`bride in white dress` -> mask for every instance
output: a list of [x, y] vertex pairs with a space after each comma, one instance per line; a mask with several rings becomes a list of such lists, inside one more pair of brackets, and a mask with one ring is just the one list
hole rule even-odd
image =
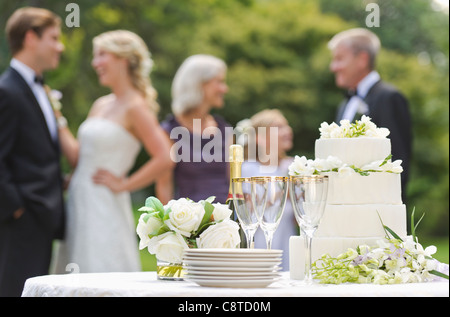
[[[60, 248], [56, 271], [63, 272], [73, 268], [82, 273], [92, 272], [133, 271], [141, 270], [130, 196], [130, 192], [147, 186], [156, 180], [159, 175], [173, 165], [170, 156], [170, 145], [156, 118], [158, 107], [156, 100], [156, 93], [150, 83], [149, 76], [152, 64], [148, 50], [143, 40], [134, 33], [122, 30], [103, 33], [94, 39], [94, 57], [92, 63], [102, 85], [111, 88], [112, 94], [99, 98], [93, 105], [86, 120], [78, 129], [78, 139], [74, 138], [67, 127], [60, 127], [60, 141], [62, 150], [71, 165], [75, 167], [68, 191], [66, 237]], [[151, 159], [131, 175], [128, 175], [143, 144]]]

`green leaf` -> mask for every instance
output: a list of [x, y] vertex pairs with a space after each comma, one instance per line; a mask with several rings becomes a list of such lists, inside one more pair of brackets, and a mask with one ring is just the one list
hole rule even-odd
[[402, 242], [404, 241], [393, 231], [393, 230], [388, 227], [383, 225], [383, 226], [385, 229], [386, 230], [396, 239]]
[[417, 223], [416, 225], [414, 220], [415, 216], [415, 208], [414, 206], [411, 216], [411, 233], [414, 241], [417, 241], [416, 232], [416, 230], [418, 226], [424, 217], [425, 215], [425, 213], [423, 214]]
[[435, 270], [432, 270], [428, 272], [430, 272], [430, 273], [439, 277], [440, 277], [444, 278], [448, 280], [449, 278], [449, 276], [445, 274]]
[[153, 212], [155, 211], [154, 208], [149, 207], [145, 206], [142, 207], [137, 210], [143, 212]]
[[203, 205], [204, 207], [205, 213], [199, 226], [200, 227], [209, 222], [210, 222], [211, 216], [214, 210], [214, 206], [209, 202], [208, 201], [204, 201]]
[[386, 226], [384, 224], [380, 215], [377, 210], [377, 212], [378, 216], [382, 225], [384, 230], [385, 230], [386, 236], [389, 240], [389, 234], [390, 234], [396, 239], [402, 242], [404, 241], [393, 231], [393, 230]]
[[208, 197], [205, 201], [211, 203], [215, 200], [216, 196], [212, 196]]
[[392, 156], [392, 154], [389, 154], [385, 159], [380, 165], [380, 167], [386, 164], [387, 164], [388, 161], [391, 160]]
[[145, 206], [151, 208], [152, 208], [160, 213], [160, 217], [163, 218], [165, 213], [164, 207], [163, 205], [157, 197], [151, 196], [146, 199]]

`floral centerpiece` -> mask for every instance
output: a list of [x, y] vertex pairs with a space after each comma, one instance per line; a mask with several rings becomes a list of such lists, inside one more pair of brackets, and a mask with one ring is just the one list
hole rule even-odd
[[188, 248], [236, 248], [240, 245], [239, 225], [230, 218], [232, 211], [228, 206], [218, 203], [213, 203], [215, 196], [198, 202], [183, 198], [170, 201], [167, 205], [163, 205], [157, 198], [152, 196], [146, 199], [145, 205], [138, 210], [142, 212], [136, 230], [140, 239], [139, 250], [147, 248], [149, 253], [156, 255], [157, 260], [167, 262], [166, 266], [158, 265], [158, 275], [180, 276], [182, 269], [182, 258], [184, 250]]
[[431, 257], [437, 250], [435, 246], [430, 246], [424, 249], [422, 245], [418, 242], [415, 232], [418, 224], [414, 226], [414, 209], [412, 216], [412, 235], [403, 240], [394, 232], [388, 227], [382, 224], [386, 234], [385, 239], [379, 240], [376, 246], [361, 245], [354, 249], [350, 248], [344, 253], [335, 258], [327, 254], [324, 255], [312, 265], [314, 278], [325, 284], [358, 283], [391, 284], [426, 282], [444, 278], [448, 280], [448, 265], [439, 262]]

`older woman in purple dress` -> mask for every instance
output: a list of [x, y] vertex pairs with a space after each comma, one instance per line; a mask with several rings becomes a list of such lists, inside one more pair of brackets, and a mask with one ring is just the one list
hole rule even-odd
[[224, 95], [228, 92], [228, 87], [225, 81], [226, 77], [227, 66], [221, 59], [208, 55], [195, 55], [186, 59], [177, 71], [172, 86], [172, 113], [161, 124], [173, 144], [171, 151], [171, 157], [176, 163], [175, 168], [169, 171], [156, 182], [156, 193], [160, 200], [165, 203], [171, 199], [188, 198], [196, 201], [215, 196], [216, 202], [225, 203], [228, 194], [229, 184], [229, 176], [228, 165], [225, 154], [232, 140], [228, 140], [224, 129], [230, 125], [224, 119], [217, 115], [212, 115], [210, 110], [223, 108], [224, 104]]

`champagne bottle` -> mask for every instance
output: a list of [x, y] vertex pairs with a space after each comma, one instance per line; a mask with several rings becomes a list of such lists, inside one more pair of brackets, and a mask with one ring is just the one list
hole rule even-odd
[[[234, 201], [232, 189], [232, 179], [241, 177], [241, 173], [242, 169], [241, 169], [243, 161], [244, 161], [243, 148], [242, 146], [237, 144], [232, 144], [229, 149], [230, 174], [230, 179], [229, 192], [228, 196], [227, 201], [228, 206], [233, 212], [231, 216], [233, 220], [239, 223], [239, 220], [237, 216]], [[246, 240], [245, 235], [241, 227], [240, 232], [241, 242], [240, 247], [245, 249], [246, 245]]]

